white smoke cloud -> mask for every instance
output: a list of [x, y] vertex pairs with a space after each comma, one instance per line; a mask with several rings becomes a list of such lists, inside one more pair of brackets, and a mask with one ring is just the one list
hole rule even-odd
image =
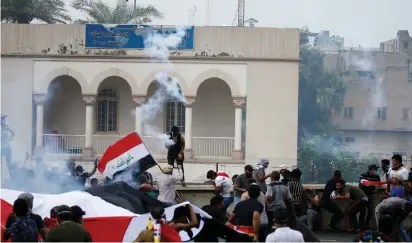
[[[170, 50], [176, 49], [182, 41], [186, 33], [187, 27], [177, 27], [173, 34], [163, 35], [154, 30], [145, 40], [145, 52], [147, 56], [154, 59], [154, 61], [162, 63], [162, 71], [158, 72], [155, 76], [157, 84], [157, 88], [153, 95], [148, 99], [146, 103], [142, 105], [142, 117], [145, 135], [154, 136], [158, 138], [159, 142], [159, 146], [165, 146], [166, 143], [172, 143], [168, 138], [168, 136], [161, 131], [161, 129], [157, 128], [152, 125], [155, 118], [163, 111], [164, 103], [169, 99], [174, 99], [181, 102], [186, 103], [186, 100], [184, 95], [180, 88], [179, 80], [175, 78], [169, 77], [169, 72], [174, 69], [172, 62], [169, 60], [170, 54]], [[189, 24], [194, 16], [196, 8], [189, 10]]]

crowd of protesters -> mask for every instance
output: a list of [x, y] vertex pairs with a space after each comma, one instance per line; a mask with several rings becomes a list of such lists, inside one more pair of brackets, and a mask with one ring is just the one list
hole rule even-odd
[[[374, 238], [386, 241], [410, 241], [410, 235], [404, 227], [403, 222], [412, 211], [412, 174], [403, 164], [401, 155], [394, 155], [391, 162], [383, 159], [380, 166], [372, 165], [361, 175], [359, 186], [354, 186], [346, 183], [341, 171], [336, 170], [331, 179], [327, 181], [322, 196], [311, 188], [303, 186], [301, 182], [302, 172], [297, 168], [290, 171], [286, 168], [268, 173], [269, 159], [261, 159], [257, 166], [246, 165], [242, 174], [231, 177], [223, 171], [207, 171], [206, 178], [214, 181], [216, 195], [210, 200], [210, 204], [201, 208], [218, 222], [249, 236], [255, 241], [266, 242], [311, 242], [319, 241], [313, 232], [317, 230], [336, 231], [338, 223], [344, 218], [345, 227], [343, 230], [350, 232], [360, 232], [356, 240]], [[55, 232], [76, 230], [84, 241], [91, 241], [90, 236], [78, 222], [75, 226], [58, 222], [73, 222], [84, 213], [81, 209], [74, 209], [64, 205], [55, 208], [49, 218], [55, 218], [60, 227], [49, 231], [45, 230], [44, 221], [31, 212], [33, 198], [23, 193], [14, 204], [14, 213], [10, 218], [6, 227], [9, 233], [4, 235], [16, 241], [30, 241], [30, 234], [38, 234], [44, 239], [51, 241], [56, 237], [65, 234]], [[151, 174], [147, 172], [139, 173], [133, 177], [140, 191], [171, 205], [179, 203], [179, 197], [174, 187], [176, 182], [181, 181], [183, 177], [182, 169], [179, 164], [176, 169], [171, 165], [167, 165], [162, 168], [163, 173], [156, 181], [156, 186]], [[99, 180], [90, 177], [96, 172], [98, 162], [97, 159], [91, 172], [86, 172], [71, 159], [66, 162], [67, 174], [62, 176], [46, 169], [42, 160], [37, 159], [35, 170], [28, 170], [30, 175], [37, 173], [61, 183], [59, 190], [71, 191], [85, 189], [85, 182], [89, 179], [90, 186], [99, 186]], [[385, 173], [387, 186], [382, 192], [381, 199], [384, 200], [375, 207], [377, 200], [374, 196], [382, 183], [377, 170], [381, 167]], [[181, 230], [182, 223], [178, 223], [177, 231], [187, 229], [197, 224], [189, 209], [181, 209], [187, 223]], [[46, 193], [34, 187], [29, 178], [18, 185], [19, 190], [25, 191]], [[334, 214], [324, 230], [321, 208]], [[350, 200], [349, 204], [343, 211], [336, 203], [340, 200]], [[376, 219], [377, 231], [368, 231], [372, 218]], [[80, 238], [68, 238], [64, 241], [78, 241]], [[233, 204], [235, 209], [228, 213], [228, 207]], [[24, 236], [15, 236], [20, 230]], [[265, 182], [270, 178], [270, 184]], [[50, 223], [50, 219], [45, 220]]]
[[[373, 239], [378, 241], [407, 242], [411, 241], [409, 229], [405, 229], [403, 222], [406, 218], [411, 217], [412, 207], [412, 173], [404, 166], [400, 155], [393, 155], [391, 164], [389, 160], [381, 160], [381, 166], [387, 180], [382, 183], [378, 173], [379, 165], [370, 165], [367, 172], [362, 173], [358, 186], [350, 185], [346, 183], [341, 171], [336, 170], [331, 179], [327, 181], [322, 196], [318, 195], [315, 190], [305, 187], [301, 183], [302, 172], [297, 168], [291, 171], [284, 169], [266, 174], [266, 169], [269, 163], [268, 159], [262, 159], [256, 168], [246, 165], [244, 173], [232, 179], [224, 172], [207, 171], [207, 179], [214, 180], [216, 196], [212, 198], [209, 206], [202, 208], [216, 219], [235, 229], [253, 236], [255, 241], [278, 242], [301, 242], [301, 238], [306, 242], [318, 241], [312, 232], [316, 230], [340, 231], [337, 226], [340, 221], [344, 219], [345, 226], [343, 230], [347, 232], [358, 232], [357, 241], [369, 241]], [[333, 214], [328, 226], [324, 230], [321, 208]], [[383, 188], [381, 197], [383, 201], [376, 206], [376, 193], [382, 184], [387, 184], [387, 188]], [[349, 204], [343, 211], [336, 203], [340, 200], [350, 200]], [[370, 223], [374, 216], [378, 231], [370, 231]], [[233, 212], [227, 214], [227, 209], [233, 200], [235, 205]], [[267, 186], [266, 179], [270, 178], [271, 182]], [[281, 231], [275, 230], [282, 227]]]

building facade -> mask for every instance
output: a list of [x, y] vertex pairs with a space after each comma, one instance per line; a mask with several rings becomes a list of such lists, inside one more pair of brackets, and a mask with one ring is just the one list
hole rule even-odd
[[341, 112], [335, 115], [333, 121], [345, 135], [350, 148], [358, 157], [381, 158], [389, 158], [396, 153], [402, 154], [408, 160], [412, 154], [412, 68], [410, 64], [412, 57], [410, 53], [402, 52], [390, 52], [348, 49], [335, 54], [329, 53], [325, 55], [325, 66], [331, 70], [339, 70], [347, 84], [347, 89], [344, 101], [344, 106]]
[[[175, 124], [183, 132], [186, 140], [186, 156], [188, 160], [201, 161], [242, 161], [255, 164], [259, 157], [269, 157], [272, 163], [294, 166], [297, 160], [297, 128], [299, 45], [299, 29], [214, 27], [194, 27], [194, 49], [172, 52], [169, 63], [157, 62], [147, 57], [144, 50], [128, 49], [85, 49], [85, 25], [24, 25], [2, 24], [2, 56], [1, 103], [2, 113], [8, 115], [9, 127], [17, 133], [12, 142], [13, 160], [23, 160], [26, 152], [42, 154], [49, 158], [73, 157], [86, 160], [103, 154], [106, 148], [125, 135], [137, 131], [155, 156], [160, 160], [165, 158], [166, 152], [163, 141], [159, 138]], [[165, 73], [170, 79], [177, 80], [182, 99], [163, 98], [162, 105], [154, 105], [159, 87], [158, 76]]]

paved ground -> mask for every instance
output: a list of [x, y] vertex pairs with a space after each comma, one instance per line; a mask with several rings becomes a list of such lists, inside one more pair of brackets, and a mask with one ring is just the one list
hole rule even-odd
[[320, 231], [316, 231], [318, 232], [315, 232], [321, 242], [352, 242], [356, 235], [357, 234], [352, 233], [338, 232], [328, 233]]

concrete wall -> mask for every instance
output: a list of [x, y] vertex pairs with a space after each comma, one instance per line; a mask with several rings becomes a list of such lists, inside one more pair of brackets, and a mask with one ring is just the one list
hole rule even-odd
[[[257, 58], [292, 59], [297, 59], [299, 55], [299, 30], [294, 28], [289, 29], [273, 28], [253, 28], [231, 27], [195, 27], [195, 50], [178, 52], [180, 56], [193, 57], [200, 54], [211, 56], [220, 54], [224, 52], [234, 57]], [[47, 55], [58, 54], [70, 56], [73, 55], [93, 55], [116, 56], [120, 55], [131, 56], [145, 56], [144, 50], [131, 50], [123, 51], [105, 49], [87, 50], [84, 48], [85, 38], [85, 25], [35, 25], [13, 24], [2, 24], [2, 43], [1, 54], [16, 54]]]
[[10, 129], [15, 132], [15, 136], [11, 142], [12, 150], [12, 160], [24, 160], [26, 152], [31, 152], [32, 148], [32, 122], [33, 118], [32, 113], [33, 106], [32, 97], [32, 90], [33, 60], [28, 58], [24, 59], [3, 59], [2, 57], [1, 64], [2, 71], [1, 74], [1, 113], [8, 115], [7, 119]]
[[256, 164], [259, 156], [264, 155], [270, 159], [272, 165], [296, 165], [297, 151], [297, 142], [298, 92], [298, 71], [299, 67], [298, 63], [272, 63], [254, 62], [248, 64], [248, 92], [246, 122], [246, 163], [252, 164]]
[[[274, 164], [296, 165], [297, 135], [298, 75], [299, 43], [299, 29], [216, 27], [195, 27], [195, 49], [190, 51], [182, 51], [172, 57], [172, 69], [168, 76], [179, 79], [181, 89], [186, 96], [197, 96], [193, 112], [193, 136], [234, 136], [234, 110], [231, 97], [247, 97], [246, 145], [246, 160], [254, 165], [259, 157], [269, 157]], [[2, 87], [25, 88], [24, 99], [30, 101], [32, 93], [47, 93], [51, 82], [56, 79], [62, 79], [62, 87], [66, 87], [59, 98], [69, 102], [59, 101], [60, 106], [46, 110], [53, 115], [46, 115], [47, 130], [56, 129], [69, 133], [80, 134], [84, 132], [84, 122], [78, 88], [82, 94], [96, 95], [104, 80], [116, 76], [116, 81], [112, 80], [121, 92], [120, 122], [119, 135], [133, 128], [133, 118], [127, 113], [132, 106], [129, 94], [147, 96], [150, 85], [155, 79], [157, 73], [171, 67], [163, 63], [155, 63], [145, 58], [143, 50], [86, 50], [84, 47], [85, 25], [23, 25], [3, 24], [2, 29]], [[32, 108], [31, 101], [18, 106], [24, 116], [24, 124], [17, 126], [17, 115], [10, 116], [10, 123], [16, 126], [17, 134], [30, 133], [31, 121], [26, 119]], [[14, 110], [14, 103], [19, 99], [14, 92], [2, 97], [2, 108], [8, 115]], [[17, 140], [24, 142], [26, 147], [30, 147], [26, 134]], [[154, 124], [162, 127], [162, 121], [159, 117]], [[124, 84], [120, 77], [130, 85], [130, 92]], [[64, 120], [62, 115], [70, 112], [70, 117]], [[77, 81], [78, 85], [74, 84], [73, 79]], [[74, 92], [72, 97], [67, 93]]]

